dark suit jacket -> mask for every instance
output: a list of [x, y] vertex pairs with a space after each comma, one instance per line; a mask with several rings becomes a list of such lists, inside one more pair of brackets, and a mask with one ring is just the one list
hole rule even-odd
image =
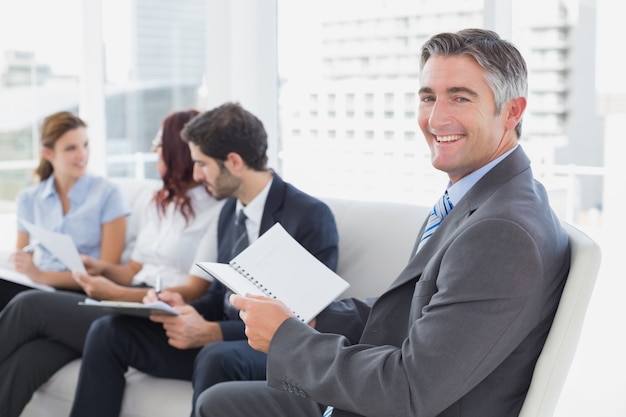
[[[299, 190], [294, 186], [283, 181], [278, 175], [274, 174], [265, 205], [260, 228], [261, 235], [278, 222], [305, 248], [333, 271], [337, 269], [338, 257], [338, 235], [334, 217], [329, 207], [321, 201]], [[222, 320], [220, 323], [224, 340], [234, 340], [245, 339], [244, 326], [242, 320], [229, 320], [224, 314], [224, 296], [227, 289], [220, 281], [215, 281], [206, 295], [190, 303], [201, 314], [208, 320]], [[230, 262], [230, 255], [233, 241], [236, 213], [236, 198], [230, 198], [225, 203], [220, 213], [218, 224], [218, 262], [226, 263]]]
[[268, 353], [268, 383], [277, 388], [282, 386], [316, 401], [335, 406], [334, 416], [455, 416], [517, 416], [529, 386], [534, 366], [550, 328], [569, 268], [570, 255], [568, 237], [550, 208], [544, 188], [533, 179], [529, 160], [519, 147], [490, 171], [461, 199], [417, 255], [413, 257], [388, 290], [371, 306], [353, 299], [333, 304], [318, 317], [317, 330], [345, 335], [326, 334], [322, 336], [294, 319], [287, 320], [276, 333]]

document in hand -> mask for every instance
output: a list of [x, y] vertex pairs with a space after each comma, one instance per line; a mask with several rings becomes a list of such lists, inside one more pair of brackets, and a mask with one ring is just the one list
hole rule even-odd
[[27, 230], [30, 236], [31, 241], [37, 241], [42, 245], [64, 264], [71, 271], [75, 270], [86, 274], [85, 268], [75, 244], [73, 240], [69, 235], [46, 230], [20, 218], [20, 221]]
[[0, 266], [0, 279], [12, 282], [24, 286], [43, 290], [52, 292], [55, 291], [55, 288], [44, 284], [40, 284], [36, 283], [26, 275], [22, 274], [11, 269]]
[[289, 307], [300, 320], [308, 322], [349, 287], [349, 284], [310, 253], [285, 231], [281, 224], [277, 223], [227, 264], [210, 262], [200, 262], [196, 264], [211, 276], [220, 281], [234, 292], [241, 295], [250, 294], [263, 295], [281, 300]]
[[156, 314], [179, 315], [180, 313], [165, 302], [161, 301], [150, 303], [129, 302], [117, 301], [100, 301], [89, 298], [87, 298], [82, 302], [77, 303], [80, 305], [92, 308], [98, 308], [106, 310], [109, 314], [121, 314], [138, 316], [143, 317], [148, 317], [152, 314]]

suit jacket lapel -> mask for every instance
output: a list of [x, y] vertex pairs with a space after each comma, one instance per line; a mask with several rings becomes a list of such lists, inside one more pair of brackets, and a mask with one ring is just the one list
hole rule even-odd
[[[436, 233], [432, 235], [420, 250], [418, 254], [414, 254], [407, 265], [387, 290], [390, 291], [421, 275], [426, 265], [430, 260], [437, 249], [441, 248], [441, 243], [450, 237], [452, 233], [458, 229], [459, 224], [470, 215], [471, 211], [469, 205], [464, 197], [448, 215], [443, 223], [438, 228]], [[418, 236], [418, 240], [422, 233], [422, 230]], [[416, 244], [414, 250], [418, 247]]]
[[[494, 189], [507, 182], [523, 171], [529, 169], [530, 162], [522, 149], [519, 145], [518, 148], [481, 178], [454, 207], [443, 223], [438, 228], [436, 233], [432, 235], [422, 248], [418, 254], [414, 255], [406, 266], [386, 292], [391, 291], [409, 281], [420, 277], [425, 267], [437, 249], [441, 247], [442, 243], [458, 232], [459, 228], [484, 201], [491, 197]], [[417, 239], [421, 236], [427, 220], [426, 218]], [[414, 251], [418, 248], [416, 243]]]
[[283, 204], [285, 192], [285, 182], [274, 172], [271, 186], [265, 203], [263, 215], [261, 220], [260, 233], [263, 234], [276, 223], [275, 213], [279, 211]]

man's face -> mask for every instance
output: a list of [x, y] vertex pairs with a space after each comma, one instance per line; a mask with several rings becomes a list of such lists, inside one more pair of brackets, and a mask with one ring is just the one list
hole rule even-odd
[[231, 174], [227, 167], [210, 157], [203, 154], [199, 147], [193, 143], [189, 142], [191, 157], [194, 162], [194, 169], [193, 176], [195, 181], [203, 183], [211, 194], [218, 200], [231, 197], [238, 197], [237, 193], [241, 184], [241, 180]]
[[431, 151], [431, 161], [434, 167], [447, 173], [453, 183], [498, 157], [516, 144], [516, 136], [511, 130], [510, 102], [506, 103], [499, 115], [497, 115], [493, 93], [485, 80], [485, 70], [471, 57], [462, 55], [451, 57], [433, 56], [426, 63], [420, 77], [420, 103], [418, 115], [418, 122]]

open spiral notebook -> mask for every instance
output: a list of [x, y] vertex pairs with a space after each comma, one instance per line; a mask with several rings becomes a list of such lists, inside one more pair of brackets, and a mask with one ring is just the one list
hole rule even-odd
[[200, 262], [196, 264], [208, 274], [207, 278], [212, 277], [220, 281], [234, 292], [241, 295], [249, 294], [262, 295], [275, 298], [286, 304], [301, 321], [308, 322], [349, 287], [348, 283], [311, 254], [292, 237], [280, 224], [277, 223], [227, 264], [211, 262]]
[[152, 314], [180, 315], [180, 313], [169, 305], [162, 301], [157, 301], [152, 303], [148, 303], [116, 301], [112, 301], [106, 300], [100, 301], [89, 298], [87, 298], [83, 301], [77, 304], [90, 308], [98, 308], [111, 314], [117, 314], [132, 315], [142, 317], [148, 317]]

